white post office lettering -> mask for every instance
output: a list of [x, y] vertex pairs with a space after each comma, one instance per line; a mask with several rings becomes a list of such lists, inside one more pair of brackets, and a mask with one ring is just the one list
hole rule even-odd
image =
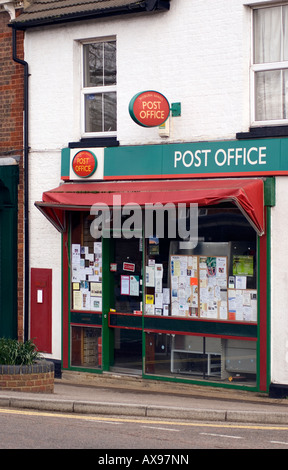
[[234, 161], [237, 167], [239, 160], [242, 161], [242, 165], [247, 165], [266, 164], [266, 147], [251, 147], [250, 149], [242, 148], [228, 148], [226, 152], [224, 149], [219, 149], [215, 154], [215, 162], [217, 166], [221, 166], [225, 165], [229, 166]]
[[174, 168], [176, 168], [179, 161], [183, 161], [182, 162], [185, 167], [191, 167], [193, 164], [195, 167], [199, 167], [203, 164], [206, 168], [208, 162], [207, 161], [208, 153], [211, 153], [211, 150], [206, 149], [208, 150], [196, 150], [193, 155], [192, 151], [188, 150], [183, 153], [183, 155], [181, 151], [175, 151], [174, 156]]
[[[214, 163], [219, 167], [230, 166], [234, 164], [236, 166], [240, 165], [244, 166], [255, 165], [266, 165], [267, 147], [259, 147], [244, 148], [240, 147], [232, 148], [234, 147], [226, 149], [221, 148], [216, 151], [214, 157]], [[203, 166], [208, 167], [208, 155], [212, 153], [210, 149], [206, 149], [204, 150], [196, 150], [194, 153], [190, 150], [186, 150], [185, 152], [177, 151], [174, 152], [174, 168], [177, 168], [179, 163], [188, 168], [192, 166], [197, 167]]]

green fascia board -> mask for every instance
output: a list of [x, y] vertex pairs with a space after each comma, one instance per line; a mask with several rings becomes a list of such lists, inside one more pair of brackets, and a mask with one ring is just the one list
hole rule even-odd
[[[140, 145], [109, 147], [104, 148], [104, 179], [122, 179], [133, 178], [138, 179], [142, 177], [151, 178], [156, 177], [165, 178], [176, 178], [187, 177], [191, 178], [208, 177], [258, 177], [269, 178], [288, 174], [288, 138], [221, 141], [175, 143], [171, 144], [165, 143], [150, 145]], [[61, 155], [61, 177], [64, 181], [69, 179], [71, 159], [70, 148], [63, 148]], [[265, 204], [273, 206], [275, 202], [275, 182], [271, 180], [265, 185]]]
[[265, 177], [281, 175], [288, 175], [288, 138], [244, 140], [180, 143], [152, 145], [115, 147], [105, 148], [104, 178], [138, 177], [186, 177], [236, 176], [261, 176]]
[[122, 176], [130, 176], [162, 175], [162, 153], [163, 155], [162, 145], [146, 145], [144, 146], [126, 146], [114, 148], [105, 148], [104, 172], [104, 176], [115, 176], [118, 178]]

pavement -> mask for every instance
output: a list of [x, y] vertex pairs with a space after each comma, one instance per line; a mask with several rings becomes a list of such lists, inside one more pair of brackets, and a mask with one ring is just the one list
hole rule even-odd
[[132, 376], [112, 373], [92, 374], [63, 371], [61, 379], [55, 379], [54, 393], [34, 393], [0, 390], [0, 408], [26, 409], [49, 412], [104, 415], [166, 420], [173, 419], [188, 420], [230, 422], [277, 425], [288, 425], [288, 399], [278, 399], [270, 398], [265, 394], [254, 392], [224, 388], [186, 384], [144, 379], [138, 376]]

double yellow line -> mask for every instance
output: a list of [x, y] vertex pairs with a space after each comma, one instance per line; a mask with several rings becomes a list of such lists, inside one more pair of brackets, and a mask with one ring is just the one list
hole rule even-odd
[[25, 410], [8, 409], [0, 408], [0, 413], [5, 414], [35, 416], [59, 418], [71, 419], [86, 420], [99, 422], [124, 423], [148, 424], [176, 426], [195, 427], [225, 428], [235, 429], [268, 430], [288, 431], [288, 426], [267, 425], [263, 424], [256, 425], [244, 424], [216, 423], [181, 421], [158, 420], [145, 418], [131, 418], [113, 417], [76, 414], [72, 413], [65, 413]]

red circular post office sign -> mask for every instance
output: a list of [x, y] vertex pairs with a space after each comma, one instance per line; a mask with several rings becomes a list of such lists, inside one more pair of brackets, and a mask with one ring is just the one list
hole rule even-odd
[[86, 178], [90, 176], [96, 171], [97, 165], [97, 161], [96, 157], [91, 151], [85, 150], [80, 150], [74, 157], [72, 163], [72, 167], [75, 174], [80, 177]]
[[139, 125], [145, 127], [154, 127], [159, 126], [165, 122], [169, 116], [170, 112], [170, 106], [168, 101], [165, 96], [160, 93], [156, 91], [151, 90], [138, 93], [132, 98], [129, 104], [129, 112], [132, 119]]

